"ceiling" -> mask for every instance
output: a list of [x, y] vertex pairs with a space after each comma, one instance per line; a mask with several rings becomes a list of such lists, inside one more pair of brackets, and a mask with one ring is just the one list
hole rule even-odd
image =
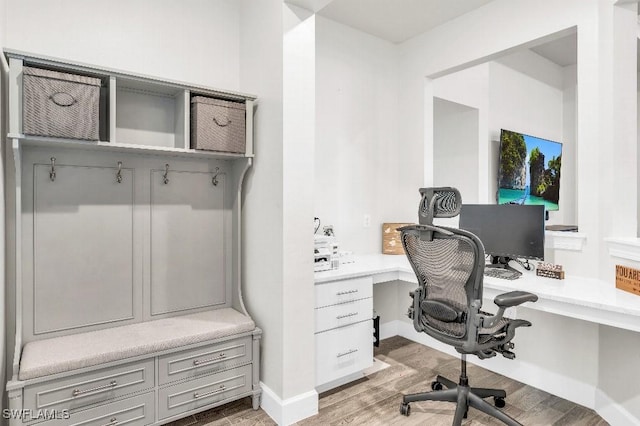
[[560, 66], [564, 67], [569, 65], [573, 65], [577, 63], [577, 33], [573, 32], [572, 34], [546, 43], [535, 47], [532, 47], [531, 50], [553, 62]]
[[383, 39], [396, 43], [401, 43], [448, 21], [465, 14], [488, 3], [493, 0], [334, 0], [330, 2], [325, 1], [326, 5], [316, 13], [320, 15]]
[[[288, 3], [314, 11], [320, 15], [353, 28], [394, 43], [401, 43], [407, 40], [490, 3], [493, 0], [284, 0]], [[531, 50], [562, 67], [575, 64], [577, 60], [577, 36], [575, 32], [570, 35], [550, 41], [532, 48]]]

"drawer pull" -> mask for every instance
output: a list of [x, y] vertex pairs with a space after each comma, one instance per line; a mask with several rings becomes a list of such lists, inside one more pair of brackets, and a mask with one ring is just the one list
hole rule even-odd
[[215, 362], [220, 360], [226, 358], [226, 354], [224, 353], [220, 353], [217, 357], [201, 360], [194, 360], [193, 363], [194, 366], [200, 366]]
[[114, 426], [118, 424], [119, 423], [117, 419], [115, 417], [111, 419], [110, 422], [102, 426]]
[[95, 392], [108, 390], [117, 386], [117, 382], [118, 381], [114, 380], [108, 384], [101, 386], [89, 389], [83, 390], [78, 389], [74, 389], [72, 393], [73, 397], [76, 397], [83, 394], [91, 393]]
[[358, 351], [358, 349], [352, 349], [345, 352], [337, 354], [337, 358], [338, 358], [354, 353]]
[[358, 292], [358, 289], [352, 289], [354, 290], [341, 291], [336, 293], [337, 296], [347, 295], [349, 294], [353, 294]]
[[336, 319], [342, 319], [350, 317], [357, 316], [358, 314], [358, 312], [352, 312], [352, 313], [341, 315], [336, 316]]
[[214, 390], [206, 393], [200, 394], [196, 392], [193, 395], [194, 399], [197, 399], [209, 396], [220, 393], [226, 391], [226, 389], [225, 385], [220, 385], [219, 389]]

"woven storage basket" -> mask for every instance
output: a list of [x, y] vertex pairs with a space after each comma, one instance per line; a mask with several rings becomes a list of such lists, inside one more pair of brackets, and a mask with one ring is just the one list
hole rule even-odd
[[191, 102], [191, 149], [239, 153], [245, 153], [246, 138], [245, 131], [245, 104], [200, 96], [194, 96]]
[[101, 80], [97, 78], [35, 68], [24, 66], [23, 71], [23, 133], [28, 135], [49, 136], [76, 139], [99, 140], [99, 112], [100, 90]]

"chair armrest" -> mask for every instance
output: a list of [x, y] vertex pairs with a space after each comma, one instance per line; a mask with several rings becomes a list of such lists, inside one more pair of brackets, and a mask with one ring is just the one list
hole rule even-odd
[[502, 294], [495, 297], [494, 302], [497, 306], [506, 308], [507, 307], [511, 307], [519, 305], [525, 302], [535, 302], [538, 300], [538, 296], [532, 293], [527, 292], [523, 291], [514, 291]]

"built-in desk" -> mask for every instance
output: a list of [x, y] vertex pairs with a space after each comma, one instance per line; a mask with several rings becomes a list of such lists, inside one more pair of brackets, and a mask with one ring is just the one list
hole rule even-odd
[[[515, 290], [524, 290], [538, 295], [538, 302], [525, 304], [528, 308], [634, 331], [640, 331], [640, 297], [616, 289], [614, 284], [582, 277], [568, 276], [563, 280], [539, 277], [532, 271], [525, 271], [515, 265], [523, 274], [519, 279], [510, 280], [488, 277], [484, 277], [484, 298], [492, 299], [499, 294]], [[341, 265], [338, 269], [314, 274], [316, 284], [345, 279], [370, 276], [375, 284], [399, 280], [411, 283], [417, 283], [416, 277], [408, 261], [405, 256], [375, 254], [356, 256], [354, 263]]]
[[[469, 357], [470, 362], [595, 410], [612, 425], [640, 424], [640, 420], [625, 406], [635, 393], [633, 389], [613, 394], [608, 390], [611, 380], [623, 381], [632, 367], [636, 336], [633, 332], [640, 332], [640, 297], [616, 289], [614, 283], [569, 275], [563, 280], [538, 277], [534, 271], [523, 271], [523, 276], [513, 281], [484, 276], [483, 310], [494, 311], [497, 307], [491, 302], [496, 295], [515, 290], [523, 290], [538, 294], [539, 300], [535, 303], [528, 303], [510, 310], [530, 310], [526, 312], [507, 312], [508, 316], [532, 320], [534, 326], [529, 330], [523, 330], [517, 337], [517, 358], [509, 361], [499, 356], [485, 360]], [[405, 256], [375, 254], [356, 256], [354, 263], [341, 265], [339, 269], [314, 274], [316, 284], [338, 284], [343, 281], [366, 278], [370, 279], [375, 307], [377, 302], [381, 307], [394, 298], [393, 289], [379, 284], [398, 285], [410, 283], [403, 288], [398, 287], [396, 312], [399, 316], [410, 303], [408, 293], [417, 282], [415, 275]], [[423, 333], [416, 332], [408, 319], [396, 317], [382, 323], [380, 333], [383, 338], [399, 335], [457, 357], [456, 352], [449, 346]], [[384, 296], [376, 302], [376, 294]]]

